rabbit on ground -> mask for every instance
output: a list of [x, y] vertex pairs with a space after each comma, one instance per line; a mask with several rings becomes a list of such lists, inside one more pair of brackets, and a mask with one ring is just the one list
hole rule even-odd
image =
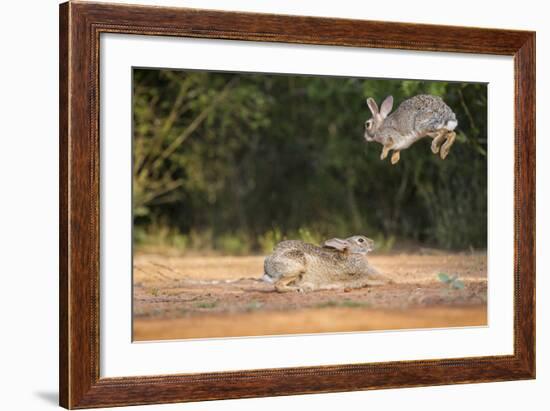
[[380, 157], [382, 160], [386, 158], [390, 150], [394, 151], [391, 157], [391, 163], [396, 164], [400, 158], [400, 151], [409, 147], [418, 140], [424, 137], [432, 137], [431, 151], [435, 154], [439, 154], [442, 160], [446, 158], [456, 138], [454, 130], [458, 124], [455, 113], [450, 109], [440, 97], [431, 95], [417, 95], [402, 102], [398, 108], [390, 114], [393, 104], [393, 97], [389, 96], [384, 100], [379, 110], [375, 101], [371, 98], [367, 98], [367, 104], [372, 114], [372, 118], [366, 121], [364, 137], [367, 142], [376, 141], [384, 146]]
[[318, 290], [359, 288], [371, 285], [379, 285], [388, 283], [389, 279], [381, 274], [369, 264], [366, 257], [367, 253], [373, 250], [374, 242], [369, 238], [360, 235], [342, 239], [334, 238], [324, 242], [322, 246], [315, 245], [296, 240], [283, 241], [276, 245], [272, 254], [265, 258], [263, 280], [273, 284], [278, 292], [298, 291], [302, 292]]

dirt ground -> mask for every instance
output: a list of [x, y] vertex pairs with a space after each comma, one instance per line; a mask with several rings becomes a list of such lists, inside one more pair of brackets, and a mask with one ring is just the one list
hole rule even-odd
[[[263, 271], [263, 256], [237, 257], [173, 257], [154, 254], [137, 254], [134, 259], [134, 281], [133, 332], [135, 341], [174, 339], [317, 333], [322, 332], [340, 332], [487, 325], [486, 303], [487, 299], [487, 261], [485, 253], [446, 254], [435, 252], [428, 254], [401, 254], [369, 257], [371, 264], [394, 280], [393, 284], [346, 291], [321, 291], [306, 293], [276, 293], [273, 286], [259, 281]], [[457, 276], [464, 285], [461, 289], [452, 288], [438, 279], [439, 272]]]

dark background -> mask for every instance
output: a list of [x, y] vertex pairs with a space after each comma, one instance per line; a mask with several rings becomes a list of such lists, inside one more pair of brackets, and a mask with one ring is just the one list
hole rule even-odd
[[[486, 84], [232, 73], [218, 73], [149, 69], [134, 69], [133, 99], [134, 115], [134, 160], [133, 164], [134, 238], [137, 246], [171, 249], [181, 252], [214, 252], [233, 254], [269, 252], [274, 244], [284, 238], [299, 238], [317, 243], [325, 238], [363, 234], [375, 239], [380, 250], [422, 246], [457, 250], [486, 248], [487, 224], [487, 90]], [[440, 95], [458, 116], [457, 140], [445, 161], [431, 153], [429, 138], [421, 140], [402, 152], [400, 162], [394, 166], [379, 159], [382, 146], [363, 140], [364, 122], [371, 116], [365, 102], [366, 97], [372, 97], [379, 103], [388, 95], [394, 95], [394, 110], [404, 99], [421, 93]]]

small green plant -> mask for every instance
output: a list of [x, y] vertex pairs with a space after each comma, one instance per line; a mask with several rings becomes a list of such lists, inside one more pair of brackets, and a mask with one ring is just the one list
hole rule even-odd
[[333, 308], [338, 307], [353, 308], [368, 307], [369, 303], [363, 301], [359, 301], [346, 299], [340, 301], [334, 300], [329, 300], [315, 305], [316, 308]]
[[157, 297], [159, 294], [159, 289], [157, 288], [152, 288], [150, 291], [151, 295], [154, 295], [152, 296]]
[[459, 279], [457, 274], [452, 276], [451, 276], [445, 273], [439, 273], [438, 276], [439, 281], [449, 286], [449, 288], [456, 289], [463, 289], [465, 286], [464, 282]]

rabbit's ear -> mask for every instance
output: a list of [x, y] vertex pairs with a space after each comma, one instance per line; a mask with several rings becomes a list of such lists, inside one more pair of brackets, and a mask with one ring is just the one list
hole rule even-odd
[[386, 97], [381, 106], [380, 113], [383, 118], [387, 117], [387, 115], [391, 112], [393, 105], [393, 98], [390, 94], [390, 96]]
[[378, 106], [374, 99], [369, 97], [368, 99], [367, 97], [367, 104], [373, 116], [377, 115], [379, 111], [378, 110]]
[[340, 251], [344, 251], [348, 249], [350, 245], [348, 241], [337, 238], [333, 238], [328, 240], [323, 243], [323, 247], [333, 248], [336, 249]]

